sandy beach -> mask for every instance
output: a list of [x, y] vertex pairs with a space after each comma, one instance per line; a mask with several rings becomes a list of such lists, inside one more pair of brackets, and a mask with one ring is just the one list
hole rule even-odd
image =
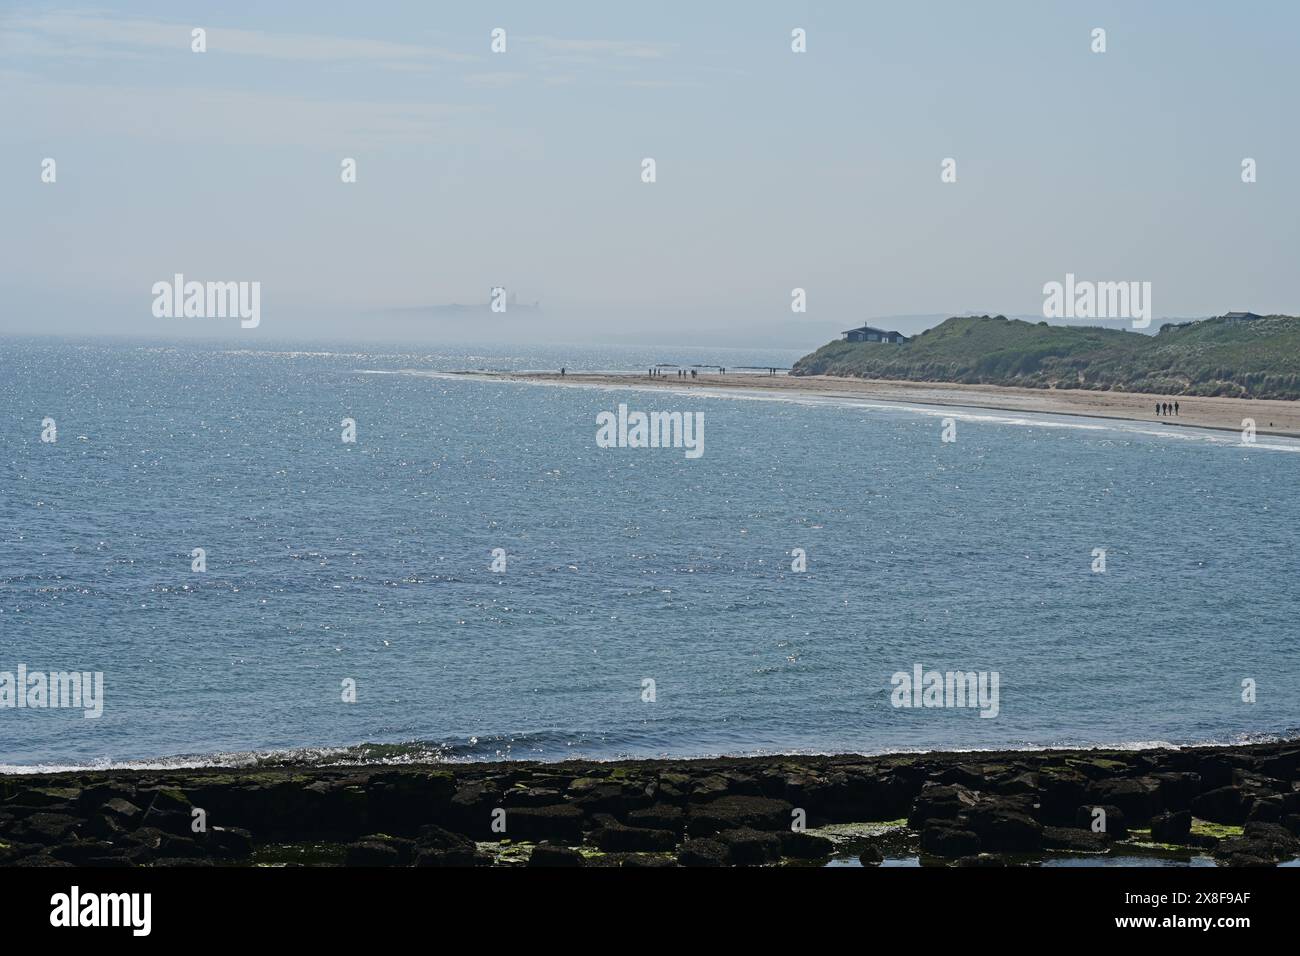
[[[1253, 419], [1258, 434], [1300, 437], [1300, 402], [1209, 397], [1169, 396], [1114, 391], [1056, 390], [977, 385], [840, 378], [829, 376], [795, 376], [754, 373], [702, 374], [695, 378], [679, 378], [669, 370], [663, 377], [651, 377], [644, 373], [568, 373], [561, 379], [560, 373], [486, 373], [492, 377], [516, 380], [639, 387], [765, 390], [923, 405], [972, 407], [1019, 412], [1158, 422], [1164, 425], [1242, 431], [1244, 419]], [[1156, 416], [1156, 404], [1162, 401], [1179, 402], [1179, 415]]]

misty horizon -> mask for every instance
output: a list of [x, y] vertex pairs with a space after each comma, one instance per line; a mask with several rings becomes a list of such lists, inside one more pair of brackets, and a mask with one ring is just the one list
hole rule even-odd
[[[753, 343], [812, 350], [851, 326], [892, 321], [909, 336], [951, 314], [1039, 315], [1044, 284], [1071, 272], [1093, 280], [1150, 281], [1156, 321], [1240, 311], [1298, 313], [1289, 268], [1297, 250], [1295, 178], [1285, 175], [1299, 138], [1287, 115], [1286, 39], [1300, 27], [1300, 11], [1281, 5], [1257, 9], [1249, 22], [1206, 6], [1166, 17], [1158, 6], [1095, 5], [1079, 12], [1022, 2], [979, 11], [951, 2], [921, 9], [762, 9], [725, 5], [680, 16], [583, 4], [542, 11], [511, 3], [486, 12], [393, 4], [358, 22], [343, 12], [290, 3], [270, 11], [215, 10], [196, 4], [139, 3], [105, 14], [33, 2], [0, 14], [5, 93], [0, 160], [9, 224], [0, 251], [0, 332], [428, 341]], [[150, 286], [179, 272], [203, 281], [260, 282], [265, 321], [249, 330], [150, 315]], [[430, 321], [417, 313], [446, 303], [483, 303], [500, 286], [541, 313]], [[1103, 55], [1089, 49], [1089, 32], [1104, 25], [1110, 42]], [[807, 52], [791, 52], [792, 29], [806, 30]], [[493, 52], [490, 36], [499, 27], [509, 36], [504, 52]], [[794, 289], [806, 291], [806, 313], [791, 313]], [[205, 30], [205, 51], [190, 49], [193, 29]], [[1258, 180], [1243, 182], [1244, 159], [1258, 165]], [[644, 159], [656, 160], [655, 181], [642, 181]], [[57, 179], [43, 180], [45, 161], [57, 163]]]

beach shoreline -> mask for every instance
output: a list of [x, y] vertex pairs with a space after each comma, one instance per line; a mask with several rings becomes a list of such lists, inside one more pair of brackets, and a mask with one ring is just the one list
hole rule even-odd
[[[1194, 428], [1243, 433], [1243, 419], [1253, 419], [1257, 435], [1300, 438], [1300, 402], [1214, 397], [1176, 396], [1079, 389], [1039, 389], [989, 385], [861, 379], [832, 376], [802, 376], [709, 372], [694, 378], [677, 376], [670, 370], [660, 377], [641, 372], [502, 372], [469, 370], [450, 374], [487, 379], [561, 385], [713, 391], [718, 390], [755, 391], [776, 395], [872, 401], [901, 405], [914, 405], [1115, 420], [1167, 427]], [[1179, 402], [1178, 415], [1156, 415], [1157, 402]]]
[[1137, 855], [1184, 862], [1194, 858], [1229, 866], [1270, 866], [1300, 858], [1300, 738], [1268, 743], [1131, 750], [1083, 749], [595, 761], [452, 763], [78, 771], [0, 777], [0, 866], [343, 865], [370, 866], [675, 866], [911, 862], [966, 865], [1014, 865], [1067, 857], [1126, 860]]

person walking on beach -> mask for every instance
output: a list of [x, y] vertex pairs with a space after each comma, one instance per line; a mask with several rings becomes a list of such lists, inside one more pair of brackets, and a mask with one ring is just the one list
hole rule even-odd
[[1159, 403], [1157, 403], [1155, 407], [1156, 409], [1156, 413], [1157, 417], [1159, 417], [1161, 413], [1161, 407]]
[[560, 371], [561, 377], [564, 377], [566, 373], [566, 370], [563, 366]]
[[1179, 414], [1180, 404], [1177, 400], [1174, 403], [1174, 413], [1176, 416]]

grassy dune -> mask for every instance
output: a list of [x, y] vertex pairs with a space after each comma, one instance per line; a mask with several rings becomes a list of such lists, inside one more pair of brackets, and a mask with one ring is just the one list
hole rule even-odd
[[1114, 390], [1175, 395], [1300, 399], [1300, 318], [1279, 315], [1233, 324], [1221, 317], [1163, 327], [1156, 335], [1114, 329], [1057, 326], [996, 317], [954, 317], [901, 345], [834, 341], [797, 361], [792, 374], [1067, 389]]

